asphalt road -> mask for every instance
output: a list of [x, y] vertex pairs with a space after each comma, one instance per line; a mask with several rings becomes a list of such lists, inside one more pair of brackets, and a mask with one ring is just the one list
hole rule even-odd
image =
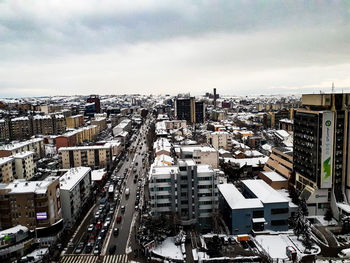
[[[133, 169], [136, 168], [139, 176], [138, 178], [142, 178], [146, 175], [142, 172], [145, 168], [142, 163], [143, 154], [147, 152], [147, 147], [143, 139], [145, 132], [140, 132], [137, 137], [136, 141], [132, 143], [132, 147], [136, 147], [136, 142], [138, 142], [135, 153], [132, 156], [133, 161], [129, 155], [129, 162], [125, 163], [124, 165], [129, 165], [129, 171], [128, 176], [126, 179], [126, 184], [125, 188], [130, 188], [130, 193], [127, 198], [123, 192], [121, 197], [121, 201], [118, 208], [116, 211], [115, 221], [118, 215], [123, 217], [121, 223], [114, 222], [111, 227], [112, 231], [114, 227], [119, 227], [119, 236], [114, 236], [112, 232], [109, 241], [108, 239], [107, 250], [108, 255], [109, 248], [116, 244], [116, 250], [115, 254], [125, 254], [127, 249], [127, 244], [131, 230], [132, 222], [135, 211], [135, 204], [137, 187], [137, 183], [134, 183], [134, 174]], [[119, 207], [124, 205], [126, 208], [124, 214], [120, 211]], [[125, 168], [123, 166], [118, 173], [123, 172]], [[144, 131], [146, 125], [143, 125], [143, 131]], [[142, 148], [140, 151], [140, 146]], [[143, 145], [141, 146], [141, 142]]]

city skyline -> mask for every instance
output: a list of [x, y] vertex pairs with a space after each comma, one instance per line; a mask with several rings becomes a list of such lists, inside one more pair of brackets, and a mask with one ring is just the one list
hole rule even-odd
[[0, 97], [27, 97], [31, 96], [89, 94], [122, 94], [129, 93], [152, 94], [177, 94], [189, 89], [193, 95], [201, 95], [215, 87], [224, 95], [315, 93], [321, 91], [331, 91], [333, 81], [337, 92], [348, 92], [350, 88], [349, 68], [349, 5], [345, 2], [324, 2], [226, 1], [197, 3], [190, 1], [138, 1], [131, 3], [127, 1], [66, 1], [0, 2]]

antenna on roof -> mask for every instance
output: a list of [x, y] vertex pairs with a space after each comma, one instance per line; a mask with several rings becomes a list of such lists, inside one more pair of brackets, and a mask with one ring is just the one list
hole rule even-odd
[[332, 92], [333, 94], [335, 90], [334, 83], [335, 82], [332, 82]]

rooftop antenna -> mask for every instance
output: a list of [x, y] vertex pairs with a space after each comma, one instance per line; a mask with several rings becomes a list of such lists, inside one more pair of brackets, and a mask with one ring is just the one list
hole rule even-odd
[[334, 83], [335, 82], [332, 82], [332, 92], [333, 94], [335, 90]]

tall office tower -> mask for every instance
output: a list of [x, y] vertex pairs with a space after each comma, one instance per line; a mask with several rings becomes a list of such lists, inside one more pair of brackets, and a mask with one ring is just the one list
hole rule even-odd
[[100, 113], [101, 109], [100, 108], [100, 100], [98, 95], [89, 95], [91, 96], [87, 99], [87, 103], [94, 103], [94, 106], [93, 113]]
[[336, 217], [349, 211], [348, 199], [350, 198], [350, 186], [349, 121], [349, 116], [350, 94], [304, 94], [302, 97], [302, 108], [296, 110], [294, 118], [294, 162], [293, 167], [296, 174], [296, 188], [301, 194], [301, 198], [305, 198], [309, 211], [309, 215], [323, 215], [330, 207]]
[[178, 120], [185, 120], [189, 122], [190, 123], [203, 123], [205, 119], [205, 105], [203, 101], [196, 101], [194, 97], [190, 97], [188, 98], [176, 98], [175, 101], [175, 116], [176, 116]]

